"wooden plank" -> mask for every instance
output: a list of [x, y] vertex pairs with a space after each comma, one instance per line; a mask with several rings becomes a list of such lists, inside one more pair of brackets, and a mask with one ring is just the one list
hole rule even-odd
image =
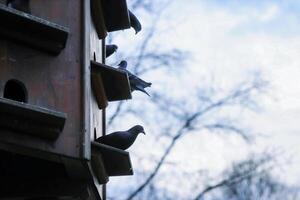
[[92, 152], [91, 164], [93, 171], [97, 179], [100, 184], [106, 184], [109, 180], [107, 172], [106, 172], [102, 156], [98, 152], [94, 152], [93, 154]]
[[82, 44], [81, 48], [83, 48], [82, 53], [82, 58], [83, 57], [81, 69], [82, 79], [82, 90], [83, 98], [82, 96], [83, 116], [83, 129], [82, 134], [83, 134], [81, 143], [83, 144], [82, 147], [81, 152], [84, 158], [90, 160], [91, 158], [91, 145], [90, 147], [91, 140], [90, 136], [93, 131], [93, 127], [91, 126], [92, 122], [92, 108], [91, 104], [92, 98], [91, 87], [90, 62], [91, 56], [90, 58], [91, 40], [90, 42], [91, 24], [92, 26], [90, 15], [91, 15], [90, 10], [90, 1], [82, 0], [81, 2], [83, 6], [83, 21], [82, 28], [83, 32], [82, 39]]
[[28, 45], [31, 47], [39, 49], [56, 55], [60, 53], [65, 47], [69, 32], [69, 29], [65, 27], [59, 25], [37, 17], [8, 7], [0, 3], [0, 35], [1, 35], [8, 39]]
[[100, 0], [102, 1], [104, 14], [105, 24], [108, 32], [116, 31], [130, 28], [130, 23], [128, 9], [126, 0]]
[[[130, 99], [132, 98], [131, 93], [130, 86], [127, 73], [123, 71], [103, 64], [92, 61], [91, 62], [92, 73], [100, 77], [101, 77], [106, 97], [108, 101], [114, 101]], [[101, 89], [99, 84], [98, 88]]]
[[[2, 96], [6, 83], [11, 80], [17, 80], [23, 83], [26, 88], [28, 96], [28, 104], [38, 106], [67, 113], [68, 117], [63, 130], [56, 140], [47, 140], [32, 136], [28, 134], [20, 134], [16, 132], [2, 128], [0, 130], [0, 142], [23, 147], [33, 148], [41, 151], [79, 159], [90, 159], [90, 121], [85, 122], [85, 111], [89, 112], [89, 109], [85, 109], [85, 104], [84, 99], [92, 97], [90, 91], [84, 92], [84, 86], [90, 87], [90, 72], [89, 39], [87, 43], [87, 48], [82, 44], [85, 37], [84, 28], [84, 17], [87, 17], [87, 26], [90, 27], [90, 8], [89, 1], [81, 0], [54, 0], [52, 1], [31, 1], [31, 13], [36, 16], [64, 26], [69, 28], [73, 36], [69, 37], [65, 48], [59, 55], [54, 57], [43, 52], [18, 43], [12, 42], [2, 37], [0, 41], [0, 80], [0, 96]], [[83, 13], [83, 4], [88, 4], [86, 16]], [[85, 64], [83, 52], [87, 49], [87, 63]], [[84, 74], [82, 70], [86, 71], [88, 80], [84, 80]]]
[[62, 132], [65, 122], [67, 117], [65, 113], [63, 113], [40, 107], [3, 98], [0, 98], [0, 127], [6, 128], [22, 133], [30, 134], [39, 137], [53, 140], [57, 138], [60, 132]]
[[116, 176], [133, 175], [133, 172], [129, 154], [128, 152], [122, 150], [106, 145], [96, 142], [92, 142], [92, 154], [95, 155], [99, 155], [98, 159], [102, 159], [100, 157], [101, 155], [105, 168], [106, 173], [107, 171], [108, 176]]
[[108, 103], [108, 100], [106, 96], [104, 87], [103, 82], [103, 81], [100, 75], [96, 73], [92, 73], [91, 75], [92, 87], [94, 93], [98, 106], [99, 109], [103, 109], [107, 107]]
[[103, 13], [103, 10], [102, 5], [100, 0], [91, 0], [91, 14], [93, 22], [95, 28], [99, 39], [104, 39], [107, 35], [107, 31], [105, 25]]
[[[91, 68], [90, 60], [101, 63], [105, 62], [104, 53], [102, 46], [105, 42], [105, 40], [99, 40], [99, 31], [102, 31], [105, 35], [103, 37], [107, 34], [103, 19], [103, 10], [98, 10], [97, 16], [100, 17], [96, 20], [100, 20], [98, 26], [91, 21], [89, 29], [90, 31], [89, 35], [90, 39], [90, 54], [88, 66], [89, 66], [89, 74], [90, 72], [89, 78], [91, 79], [90, 84], [94, 93], [95, 94], [94, 85], [92, 77], [94, 73], [91, 73]], [[98, 104], [99, 98], [103, 98], [102, 91], [103, 93], [104, 87], [96, 95], [90, 94], [90, 101], [91, 111], [90, 109], [91, 117], [91, 122], [90, 127], [91, 125], [90, 140], [93, 141], [99, 137], [103, 134], [103, 126], [102, 128], [104, 118], [102, 118], [101, 112]], [[102, 172], [104, 169], [102, 160], [94, 160], [94, 155], [92, 153], [90, 165], [90, 170], [93, 175], [94, 185], [95, 190], [97, 190], [103, 199], [106, 199], [104, 195], [104, 191], [103, 189], [105, 184], [108, 180], [108, 176], [101, 177], [101, 174], [107, 174]], [[96, 3], [100, 1], [91, 1], [91, 4]], [[93, 8], [91, 8], [91, 12], [93, 12]], [[93, 14], [89, 15], [89, 16], [93, 17]], [[103, 30], [99, 30], [99, 28], [103, 28]], [[107, 104], [107, 100], [103, 101]], [[102, 82], [98, 82], [99, 85]], [[91, 151], [91, 146], [89, 150]], [[91, 142], [88, 144], [91, 145]], [[97, 5], [100, 6], [102, 5]]]

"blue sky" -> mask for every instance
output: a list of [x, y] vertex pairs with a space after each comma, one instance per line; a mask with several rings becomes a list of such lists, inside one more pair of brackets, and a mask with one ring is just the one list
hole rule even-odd
[[[174, 153], [168, 161], [173, 162], [179, 162], [187, 155], [194, 155], [190, 158], [190, 162], [179, 166], [183, 168], [189, 169], [198, 168], [215, 170], [216, 174], [230, 165], [231, 161], [244, 158], [250, 151], [260, 152], [270, 148], [284, 153], [285, 157], [292, 158], [281, 173], [281, 177], [286, 183], [297, 186], [300, 184], [300, 101], [300, 1], [296, 0], [246, 0], [242, 1], [226, 0], [193, 0], [185, 1], [179, 0], [174, 2], [165, 11], [159, 24], [160, 30], [156, 31], [157, 36], [152, 46], [160, 46], [161, 49], [176, 48], [189, 51], [191, 55], [186, 63], [188, 67], [182, 76], [180, 81], [171, 77], [163, 80], [153, 80], [153, 76], [144, 77], [154, 82], [152, 91], [163, 87], [169, 92], [180, 92], [184, 95], [194, 95], [193, 91], [201, 79], [201, 84], [213, 84], [220, 91], [225, 90], [246, 79], [252, 74], [259, 71], [270, 84], [266, 95], [260, 99], [261, 109], [259, 113], [248, 113], [243, 116], [245, 125], [253, 128], [260, 135], [253, 146], [248, 147], [240, 138], [234, 137], [223, 138], [209, 133], [203, 133], [196, 145], [194, 137], [186, 137], [176, 148]], [[155, 143], [149, 136], [145, 138], [139, 138], [139, 142], [131, 149], [136, 154], [147, 147], [152, 148]], [[127, 49], [133, 41], [139, 41], [139, 37], [143, 37], [143, 33], [130, 40], [132, 31], [119, 40]], [[205, 152], [206, 157], [196, 154], [194, 152]], [[139, 161], [133, 159], [133, 165], [140, 165]], [[156, 152], [150, 152], [153, 157], [157, 156]], [[148, 18], [144, 18], [144, 23], [148, 23]]]
[[[193, 19], [187, 20], [185, 30], [190, 30], [189, 35], [185, 40], [193, 41], [188, 45], [190, 50], [192, 47], [194, 52], [196, 63], [208, 70], [214, 69], [215, 75], [219, 81], [219, 84], [225, 87], [232, 82], [232, 77], [240, 77], [244, 78], [252, 71], [261, 71], [270, 83], [270, 97], [262, 100], [263, 112], [258, 115], [249, 115], [247, 121], [251, 126], [273, 138], [269, 140], [263, 139], [257, 141], [261, 148], [269, 146], [279, 149], [294, 157], [294, 164], [290, 166], [290, 170], [286, 177], [291, 183], [300, 184], [297, 174], [300, 174], [299, 168], [300, 164], [299, 148], [300, 138], [300, 126], [298, 122], [300, 115], [300, 83], [299, 79], [300, 73], [300, 1], [224, 1], [218, 0], [210, 1], [193, 1], [186, 10], [190, 10], [190, 14], [184, 17], [193, 16]], [[194, 74], [197, 74], [195, 69], [200, 67], [194, 67]], [[193, 30], [197, 25], [198, 29]], [[198, 48], [194, 48], [196, 43]], [[195, 18], [199, 19], [195, 22]], [[183, 6], [182, 1], [180, 6]]]
[[[256, 149], [270, 147], [281, 150], [294, 158], [285, 177], [288, 183], [299, 185], [300, 181], [298, 177], [300, 162], [300, 126], [298, 122], [300, 115], [300, 83], [299, 79], [300, 73], [300, 1], [234, 1], [208, 0], [206, 1], [190, 1], [186, 6], [183, 1], [174, 4], [173, 12], [184, 18], [185, 23], [179, 25], [177, 29], [180, 33], [170, 40], [175, 41], [175, 37], [181, 40], [180, 46], [184, 46], [192, 52], [194, 57], [190, 67], [193, 74], [200, 74], [204, 71], [213, 71], [217, 84], [221, 87], [227, 88], [230, 84], [235, 84], [238, 79], [245, 79], [251, 71], [261, 71], [264, 76], [270, 83], [269, 97], [261, 100], [263, 111], [257, 115], [249, 113], [246, 122], [260, 132], [269, 136], [273, 139], [258, 139]], [[226, 144], [220, 144], [218, 151], [222, 152]], [[225, 157], [229, 160], [232, 149], [230, 149]], [[212, 153], [223, 157], [217, 152]], [[243, 144], [236, 144], [236, 148]]]

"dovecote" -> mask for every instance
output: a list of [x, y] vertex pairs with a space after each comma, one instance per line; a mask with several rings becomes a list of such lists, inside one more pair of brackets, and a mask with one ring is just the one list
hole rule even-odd
[[8, 7], [0, 2], [0, 157], [0, 198], [22, 199], [65, 198], [73, 199], [79, 197], [83, 199], [96, 200], [106, 199], [103, 185], [108, 181], [110, 176], [120, 176], [133, 174], [129, 153], [112, 147], [94, 142], [96, 138], [106, 134], [105, 117], [105, 110], [109, 102], [131, 99], [131, 90], [127, 73], [123, 71], [105, 64], [105, 38], [108, 32], [129, 28], [130, 25], [126, 1], [90, 0], [48, 1], [32, 1], [29, 2], [31, 10], [30, 14]]

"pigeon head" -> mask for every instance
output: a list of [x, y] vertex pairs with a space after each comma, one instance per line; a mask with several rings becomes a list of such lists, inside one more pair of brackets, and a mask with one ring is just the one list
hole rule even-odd
[[119, 65], [119, 68], [124, 69], [128, 68], [127, 67], [127, 62], [124, 60], [123, 60], [119, 63], [118, 67]]
[[117, 51], [118, 47], [117, 45], [113, 44], [112, 47], [114, 51]]
[[143, 126], [139, 125], [137, 125], [128, 130], [130, 132], [134, 134], [136, 134], [143, 133], [145, 136], [145, 132]]

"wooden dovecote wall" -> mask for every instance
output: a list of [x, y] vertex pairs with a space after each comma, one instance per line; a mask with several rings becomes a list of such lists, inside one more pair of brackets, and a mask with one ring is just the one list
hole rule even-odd
[[[127, 72], [105, 65], [105, 38], [108, 32], [129, 28], [130, 25], [126, 1], [86, 0], [53, 0], [49, 1], [39, 0], [29, 0], [31, 13], [26, 13], [6, 6], [6, 0], [0, 0], [0, 157], [0, 198], [19, 198], [17, 199], [63, 197], [68, 200], [76, 198], [94, 200], [106, 199], [103, 193], [103, 186], [108, 180], [108, 176], [133, 175], [129, 153], [118, 149], [94, 142], [96, 138], [105, 134], [105, 110], [109, 102], [123, 100], [132, 98]], [[115, 11], [120, 11], [117, 16]]]
[[[0, 96], [5, 99], [9, 93], [12, 100], [23, 92], [26, 97], [26, 102], [17, 102], [10, 105], [20, 110], [26, 108], [29, 113], [42, 113], [47, 110], [51, 113], [61, 113], [64, 117], [64, 126], [56, 127], [52, 127], [55, 131], [60, 133], [53, 140], [49, 140], [38, 136], [38, 134], [20, 134], [21, 128], [17, 130], [5, 129], [1, 130], [1, 135], [0, 142], [8, 143], [28, 148], [38, 149], [47, 152], [75, 158], [81, 158], [83, 154], [82, 141], [80, 135], [82, 135], [82, 124], [78, 123], [83, 116], [80, 108], [82, 103], [82, 99], [80, 91], [82, 90], [81, 75], [81, 45], [82, 29], [80, 21], [81, 11], [81, 2], [78, 0], [73, 1], [31, 1], [31, 15], [5, 6], [1, 3], [0, 10], [1, 16], [7, 16], [7, 18], [1, 18], [0, 63]], [[39, 114], [36, 118], [30, 115], [29, 119], [34, 123], [39, 121]], [[67, 14], [72, 11], [72, 15]], [[44, 131], [40, 131], [42, 136]]]

